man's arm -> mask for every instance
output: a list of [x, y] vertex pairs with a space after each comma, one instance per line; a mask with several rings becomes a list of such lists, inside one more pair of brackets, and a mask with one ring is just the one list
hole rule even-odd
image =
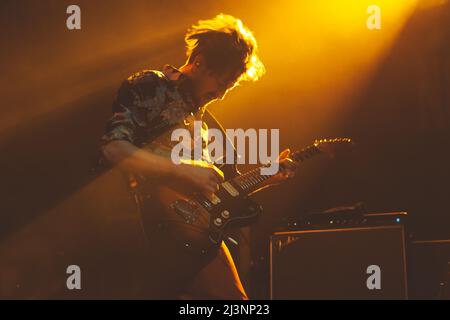
[[174, 175], [178, 169], [176, 165], [168, 158], [160, 156], [139, 148], [127, 141], [123, 140], [114, 140], [103, 146], [102, 150], [105, 157], [110, 163], [118, 165], [128, 171], [137, 172], [148, 175], [161, 176], [169, 176]]
[[148, 73], [137, 73], [122, 83], [113, 105], [113, 117], [107, 122], [106, 131], [102, 139], [103, 143], [102, 150], [103, 155], [107, 161], [114, 165], [119, 165], [127, 171], [157, 176], [168, 176], [175, 171], [175, 165], [168, 159], [138, 148], [138, 144], [144, 139], [146, 139], [146, 132], [148, 128], [149, 114], [157, 114], [153, 110], [159, 106], [145, 103], [147, 101], [156, 100], [154, 96], [157, 88], [160, 84], [156, 75], [150, 72]]
[[223, 173], [213, 165], [202, 161], [185, 162], [178, 165], [175, 164], [168, 158], [153, 154], [150, 152], [138, 148], [129, 142], [121, 140], [116, 140], [110, 142], [103, 147], [103, 153], [107, 160], [114, 164], [118, 165], [129, 171], [142, 173], [148, 175], [163, 177], [170, 179], [177, 179], [185, 181], [191, 184], [201, 190], [208, 193], [215, 193], [217, 186], [223, 179]]

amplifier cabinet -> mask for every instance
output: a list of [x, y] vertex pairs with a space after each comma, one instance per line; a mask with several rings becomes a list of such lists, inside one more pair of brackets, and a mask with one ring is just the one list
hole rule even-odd
[[270, 295], [272, 299], [407, 299], [407, 284], [405, 244], [405, 230], [402, 224], [396, 225], [363, 227], [277, 232], [272, 235], [270, 241]]

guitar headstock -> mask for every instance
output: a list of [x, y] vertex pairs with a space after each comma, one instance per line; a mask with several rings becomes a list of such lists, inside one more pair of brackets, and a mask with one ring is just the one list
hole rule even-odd
[[307, 147], [299, 151], [294, 152], [289, 157], [295, 161], [303, 161], [312, 157], [322, 154], [327, 154], [332, 157], [333, 157], [337, 154], [344, 152], [349, 151], [354, 145], [353, 141], [349, 138], [334, 138], [332, 139], [324, 139], [316, 140], [313, 145]]
[[314, 143], [314, 147], [315, 147], [322, 153], [328, 154], [329, 155], [333, 157], [337, 154], [350, 151], [353, 147], [354, 146], [354, 142], [349, 138], [335, 138], [331, 139], [324, 139], [316, 140]]

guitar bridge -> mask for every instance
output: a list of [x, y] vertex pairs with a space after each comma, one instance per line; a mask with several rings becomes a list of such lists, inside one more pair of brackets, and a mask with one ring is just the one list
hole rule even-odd
[[196, 221], [198, 215], [197, 211], [198, 207], [195, 202], [190, 202], [183, 200], [177, 200], [171, 204], [170, 207], [175, 210], [176, 213], [182, 217], [185, 222], [185, 223], [190, 224]]

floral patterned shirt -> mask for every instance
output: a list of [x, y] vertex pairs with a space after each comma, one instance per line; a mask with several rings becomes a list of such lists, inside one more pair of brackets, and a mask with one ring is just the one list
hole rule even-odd
[[153, 137], [157, 136], [172, 126], [179, 124], [198, 110], [197, 104], [189, 93], [190, 85], [189, 80], [179, 71], [172, 66], [166, 65], [163, 70], [164, 72], [149, 70], [145, 70], [134, 74], [124, 81], [118, 91], [117, 96], [113, 104], [113, 117], [107, 122], [106, 131], [102, 139], [103, 145], [115, 140], [126, 140], [139, 147], [141, 147]]

